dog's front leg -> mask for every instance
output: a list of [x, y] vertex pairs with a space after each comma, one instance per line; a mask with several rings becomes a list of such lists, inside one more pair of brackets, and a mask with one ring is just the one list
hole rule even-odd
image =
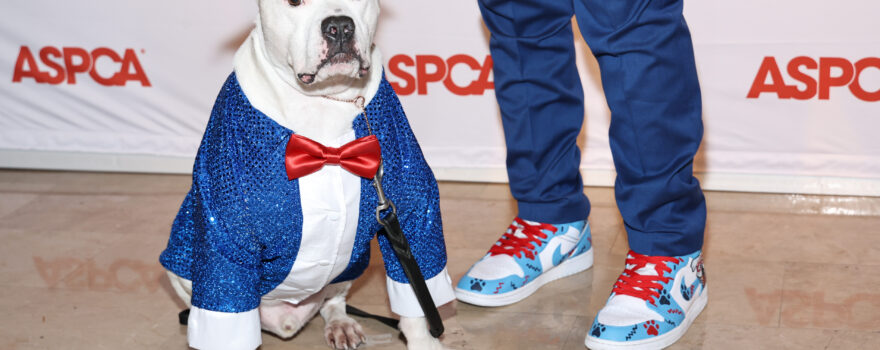
[[401, 317], [399, 327], [407, 339], [407, 350], [442, 350], [446, 349], [437, 338], [434, 338], [429, 332], [427, 322], [425, 317]]
[[321, 316], [325, 319], [325, 339], [330, 346], [336, 349], [355, 349], [366, 340], [362, 327], [357, 322], [346, 314], [346, 309], [345, 298], [351, 285], [350, 281], [325, 287], [330, 289], [327, 294], [328, 298], [325, 302], [320, 311]]

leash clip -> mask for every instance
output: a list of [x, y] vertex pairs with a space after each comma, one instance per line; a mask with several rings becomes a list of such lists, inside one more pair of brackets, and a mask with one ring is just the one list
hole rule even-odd
[[378, 203], [376, 210], [376, 217], [378, 222], [384, 226], [386, 226], [386, 223], [383, 217], [382, 213], [390, 208], [393, 213], [397, 213], [396, 207], [392, 201], [386, 197], [381, 183], [384, 175], [384, 168], [383, 163], [380, 163], [378, 170], [373, 180], [373, 186], [377, 189]]

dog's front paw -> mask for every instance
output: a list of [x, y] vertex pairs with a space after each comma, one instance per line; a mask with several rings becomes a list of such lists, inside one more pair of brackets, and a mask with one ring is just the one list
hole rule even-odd
[[412, 317], [401, 317], [399, 327], [406, 339], [408, 350], [447, 350], [439, 340], [430, 335], [427, 328], [427, 323], [425, 317], [410, 318]]
[[353, 319], [346, 316], [336, 318], [325, 325], [324, 335], [328, 345], [335, 349], [355, 349], [366, 340], [362, 327]]

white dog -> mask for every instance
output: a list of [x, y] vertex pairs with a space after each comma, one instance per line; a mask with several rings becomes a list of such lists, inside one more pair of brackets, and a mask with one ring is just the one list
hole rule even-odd
[[[260, 328], [284, 338], [292, 337], [318, 312], [325, 319], [325, 340], [335, 349], [355, 348], [366, 338], [360, 326], [345, 313], [345, 297], [352, 279], [361, 273], [369, 260], [368, 243], [378, 228], [374, 213], [376, 193], [367, 177], [361, 178], [338, 166], [327, 166], [291, 181], [288, 153], [293, 133], [335, 148], [371, 132], [378, 137], [387, 176], [386, 193], [401, 209], [400, 220], [438, 307], [454, 299], [442, 237], [436, 183], [422, 156], [393, 92], [383, 76], [380, 53], [372, 44], [379, 12], [378, 0], [259, 0], [259, 16], [256, 27], [235, 55], [234, 72], [218, 97], [194, 166], [193, 186], [176, 218], [169, 243], [160, 260], [167, 269], [173, 288], [191, 309], [188, 325], [189, 345], [204, 349], [253, 349], [260, 345]], [[442, 349], [440, 342], [429, 335], [423, 314], [386, 240], [379, 238], [389, 276], [387, 282], [392, 311], [401, 315], [400, 327], [411, 349]], [[367, 104], [365, 117], [360, 117], [362, 106], [354, 103], [360, 96]]]

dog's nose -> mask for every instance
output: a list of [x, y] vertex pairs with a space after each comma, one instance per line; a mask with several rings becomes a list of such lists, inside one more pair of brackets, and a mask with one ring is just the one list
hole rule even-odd
[[355, 25], [353, 19], [347, 16], [332, 16], [324, 19], [321, 24], [321, 29], [324, 36], [329, 43], [343, 44], [351, 40], [354, 35]]

